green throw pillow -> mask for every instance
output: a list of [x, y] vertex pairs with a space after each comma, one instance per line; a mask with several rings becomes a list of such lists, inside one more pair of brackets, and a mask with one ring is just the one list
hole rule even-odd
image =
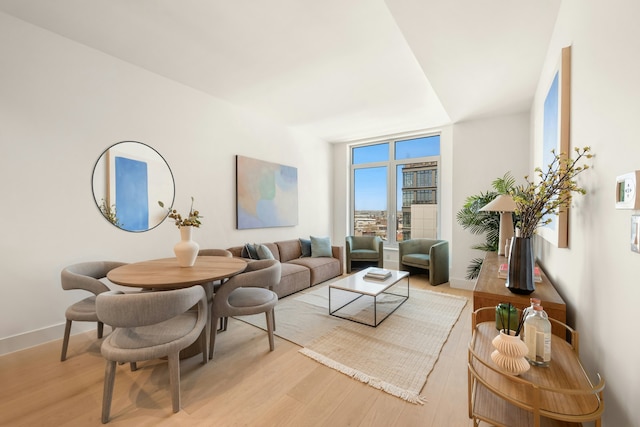
[[311, 255], [311, 241], [308, 239], [303, 239], [301, 238], [299, 239], [301, 251], [302, 254], [301, 257], [310, 257]]
[[246, 258], [253, 259], [257, 260], [260, 259], [257, 253], [257, 246], [259, 245], [253, 244], [248, 243], [244, 245], [242, 252], [241, 257]]
[[257, 251], [258, 259], [262, 260], [271, 259], [275, 259], [275, 258], [270, 250], [266, 245], [262, 244], [258, 245], [257, 246]]
[[324, 238], [318, 237], [310, 236], [311, 244], [311, 257], [332, 257], [332, 252], [330, 238], [328, 237], [322, 237]]

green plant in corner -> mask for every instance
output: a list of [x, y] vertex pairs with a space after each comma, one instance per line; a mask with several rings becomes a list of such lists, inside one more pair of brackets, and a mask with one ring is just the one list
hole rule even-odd
[[[188, 216], [183, 219], [180, 213], [178, 213], [176, 209], [167, 208], [168, 213], [168, 217], [175, 220], [175, 224], [178, 228], [188, 226], [196, 227], [197, 228], [201, 225], [200, 218], [203, 218], [199, 214], [199, 210], [194, 210], [193, 206], [194, 202], [194, 197], [191, 197], [191, 205]], [[157, 201], [160, 207], [165, 208], [165, 204], [161, 201]]]
[[[467, 197], [462, 209], [457, 213], [456, 217], [457, 221], [464, 229], [468, 229], [471, 233], [479, 235], [485, 235], [485, 243], [472, 246], [472, 249], [486, 251], [497, 251], [499, 238], [499, 230], [500, 216], [498, 212], [480, 211], [481, 208], [490, 202], [500, 194], [508, 194], [513, 188], [515, 184], [515, 179], [507, 172], [503, 177], [495, 179], [492, 183], [493, 191]], [[467, 269], [467, 279], [475, 279], [478, 275], [484, 258], [473, 258]]]

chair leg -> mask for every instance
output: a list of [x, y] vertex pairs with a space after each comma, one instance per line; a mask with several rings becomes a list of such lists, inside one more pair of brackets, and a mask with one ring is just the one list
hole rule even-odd
[[272, 309], [273, 323], [273, 329], [275, 332], [276, 328], [275, 311], [275, 309], [276, 308]]
[[181, 404], [180, 399], [180, 372], [179, 355], [179, 351], [168, 355], [169, 375], [170, 384], [172, 399], [173, 408], [173, 412], [175, 413], [179, 412]]
[[274, 321], [273, 310], [269, 310], [265, 313], [266, 315], [267, 329], [269, 341], [270, 351], [273, 351], [275, 347], [274, 344]]
[[66, 359], [66, 354], [67, 352], [70, 333], [72, 321], [67, 319], [66, 322], [62, 348], [61, 357], [61, 361], [65, 361]]
[[109, 421], [110, 409], [112, 398], [113, 393], [115, 376], [116, 366], [116, 362], [107, 360], [106, 364], [103, 396], [102, 417], [102, 423], [105, 424]]
[[97, 327], [97, 338], [100, 339], [103, 337], [104, 323], [99, 321], [98, 320]]
[[203, 364], [207, 364], [209, 359], [208, 354], [207, 331], [204, 327], [200, 335], [200, 346], [202, 350], [203, 360]]
[[211, 326], [212, 324], [209, 342], [209, 352], [208, 356], [210, 360], [213, 358], [214, 348], [215, 344], [215, 340], [218, 329], [217, 327], [213, 327], [213, 325], [217, 325], [219, 318], [213, 318], [212, 316], [211, 322]]

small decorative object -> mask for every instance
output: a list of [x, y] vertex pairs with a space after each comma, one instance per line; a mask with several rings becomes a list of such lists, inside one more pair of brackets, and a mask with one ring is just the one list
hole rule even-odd
[[500, 334], [491, 341], [496, 350], [491, 355], [492, 359], [500, 369], [511, 375], [519, 375], [525, 372], [530, 368], [529, 363], [526, 358], [528, 351], [527, 345], [521, 340], [520, 333], [522, 329], [524, 318], [518, 315], [518, 310], [511, 303], [500, 303], [496, 308], [496, 324], [501, 326]]
[[516, 331], [519, 325], [519, 321], [518, 310], [514, 305], [505, 303], [501, 303], [496, 306], [496, 317], [495, 321], [496, 325], [496, 329], [501, 330], [506, 328], [511, 330]]
[[573, 193], [586, 194], [585, 190], [577, 185], [574, 177], [590, 167], [580, 161], [593, 158], [589, 147], [573, 149], [577, 154], [575, 159], [571, 159], [564, 153], [556, 154], [555, 150], [551, 150], [553, 159], [544, 172], [539, 168], [534, 169], [539, 178], [539, 182], [534, 182], [525, 177], [526, 184], [513, 187], [510, 192], [516, 204], [515, 213], [518, 219], [517, 226], [519, 231], [512, 242], [509, 258], [509, 272], [506, 284], [510, 291], [521, 294], [529, 294], [535, 290], [535, 281], [534, 274], [535, 268], [532, 244], [532, 238], [537, 228], [552, 223], [552, 215], [557, 215], [560, 211], [569, 207]]
[[509, 335], [503, 331], [499, 331], [501, 332], [493, 339], [492, 343], [496, 350], [492, 351], [491, 358], [497, 366], [508, 374], [517, 376], [529, 370], [530, 365], [525, 356], [528, 350], [527, 345], [521, 340], [519, 336], [515, 335], [515, 331], [509, 331]]
[[525, 344], [528, 349], [526, 358], [530, 364], [537, 366], [549, 366], [551, 358], [551, 325], [546, 313], [541, 305], [535, 305], [533, 308], [533, 314], [527, 316], [524, 323], [525, 340]]
[[[181, 237], [181, 241], [174, 246], [174, 252], [180, 267], [190, 267], [194, 265], [199, 250], [199, 246], [196, 242], [192, 240], [192, 233], [193, 227], [197, 228], [201, 225], [199, 211], [193, 209], [194, 198], [191, 197], [192, 203], [187, 218], [183, 218], [175, 209], [168, 209], [168, 217], [175, 220], [175, 224], [180, 231]], [[158, 204], [164, 208], [164, 203], [158, 200]]]
[[511, 251], [509, 255], [507, 278], [506, 285], [511, 292], [518, 294], [531, 294], [535, 289], [534, 276], [535, 262], [532, 242], [532, 238], [514, 237], [511, 246]]

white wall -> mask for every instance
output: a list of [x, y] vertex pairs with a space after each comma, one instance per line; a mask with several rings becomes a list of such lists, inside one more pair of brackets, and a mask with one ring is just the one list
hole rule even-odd
[[640, 74], [640, 27], [637, 22], [640, 11], [640, 2], [633, 0], [615, 0], [604, 2], [593, 0], [563, 0], [532, 110], [532, 126], [534, 142], [540, 144], [541, 108], [547, 86], [559, 57], [561, 47], [572, 45], [572, 85], [571, 146], [591, 146], [596, 156], [593, 160], [593, 168], [580, 177], [579, 182], [588, 191], [588, 195], [575, 197], [569, 220], [569, 249], [558, 249], [538, 238], [537, 242], [544, 267], [567, 303], [569, 323], [580, 332], [581, 358], [589, 374], [601, 373], [607, 382], [605, 393], [606, 407], [603, 426], [640, 426], [640, 370], [638, 363], [640, 356], [636, 327], [637, 307], [640, 300], [640, 255], [630, 251], [630, 216], [640, 212], [614, 209], [615, 179], [617, 175], [640, 169], [640, 120], [640, 86], [638, 78]]
[[476, 235], [462, 228], [455, 219], [456, 214], [463, 206], [468, 197], [493, 190], [491, 183], [509, 171], [518, 183], [524, 183], [524, 176], [528, 174], [529, 156], [529, 116], [525, 114], [511, 115], [458, 123], [453, 126], [453, 179], [452, 200], [453, 208], [451, 213], [453, 220], [452, 244], [454, 251], [454, 256], [451, 262], [451, 285], [458, 287], [472, 289], [476, 282], [466, 279], [467, 267], [474, 258], [484, 258], [484, 252], [470, 248], [485, 241], [485, 237]]
[[[103, 218], [94, 203], [91, 188], [92, 168], [103, 150], [119, 140], [137, 140], [152, 146], [162, 154], [172, 168], [176, 186], [176, 208], [188, 211], [191, 195], [203, 217], [203, 226], [194, 232], [194, 239], [203, 247], [223, 248], [242, 243], [280, 240], [311, 235], [330, 235], [332, 228], [332, 175], [331, 148], [327, 143], [289, 130], [203, 93], [173, 82], [54, 34], [0, 13], [0, 156], [0, 180], [2, 188], [0, 255], [2, 270], [0, 309], [0, 354], [62, 337], [65, 308], [85, 295], [79, 291], [62, 291], [58, 274], [65, 265], [87, 260], [118, 260], [127, 262], [173, 256], [172, 247], [180, 239], [177, 229], [168, 222], [147, 233], [130, 233], [116, 229]], [[299, 186], [299, 226], [235, 231], [235, 154], [298, 167]], [[72, 331], [83, 329], [80, 323]]]

